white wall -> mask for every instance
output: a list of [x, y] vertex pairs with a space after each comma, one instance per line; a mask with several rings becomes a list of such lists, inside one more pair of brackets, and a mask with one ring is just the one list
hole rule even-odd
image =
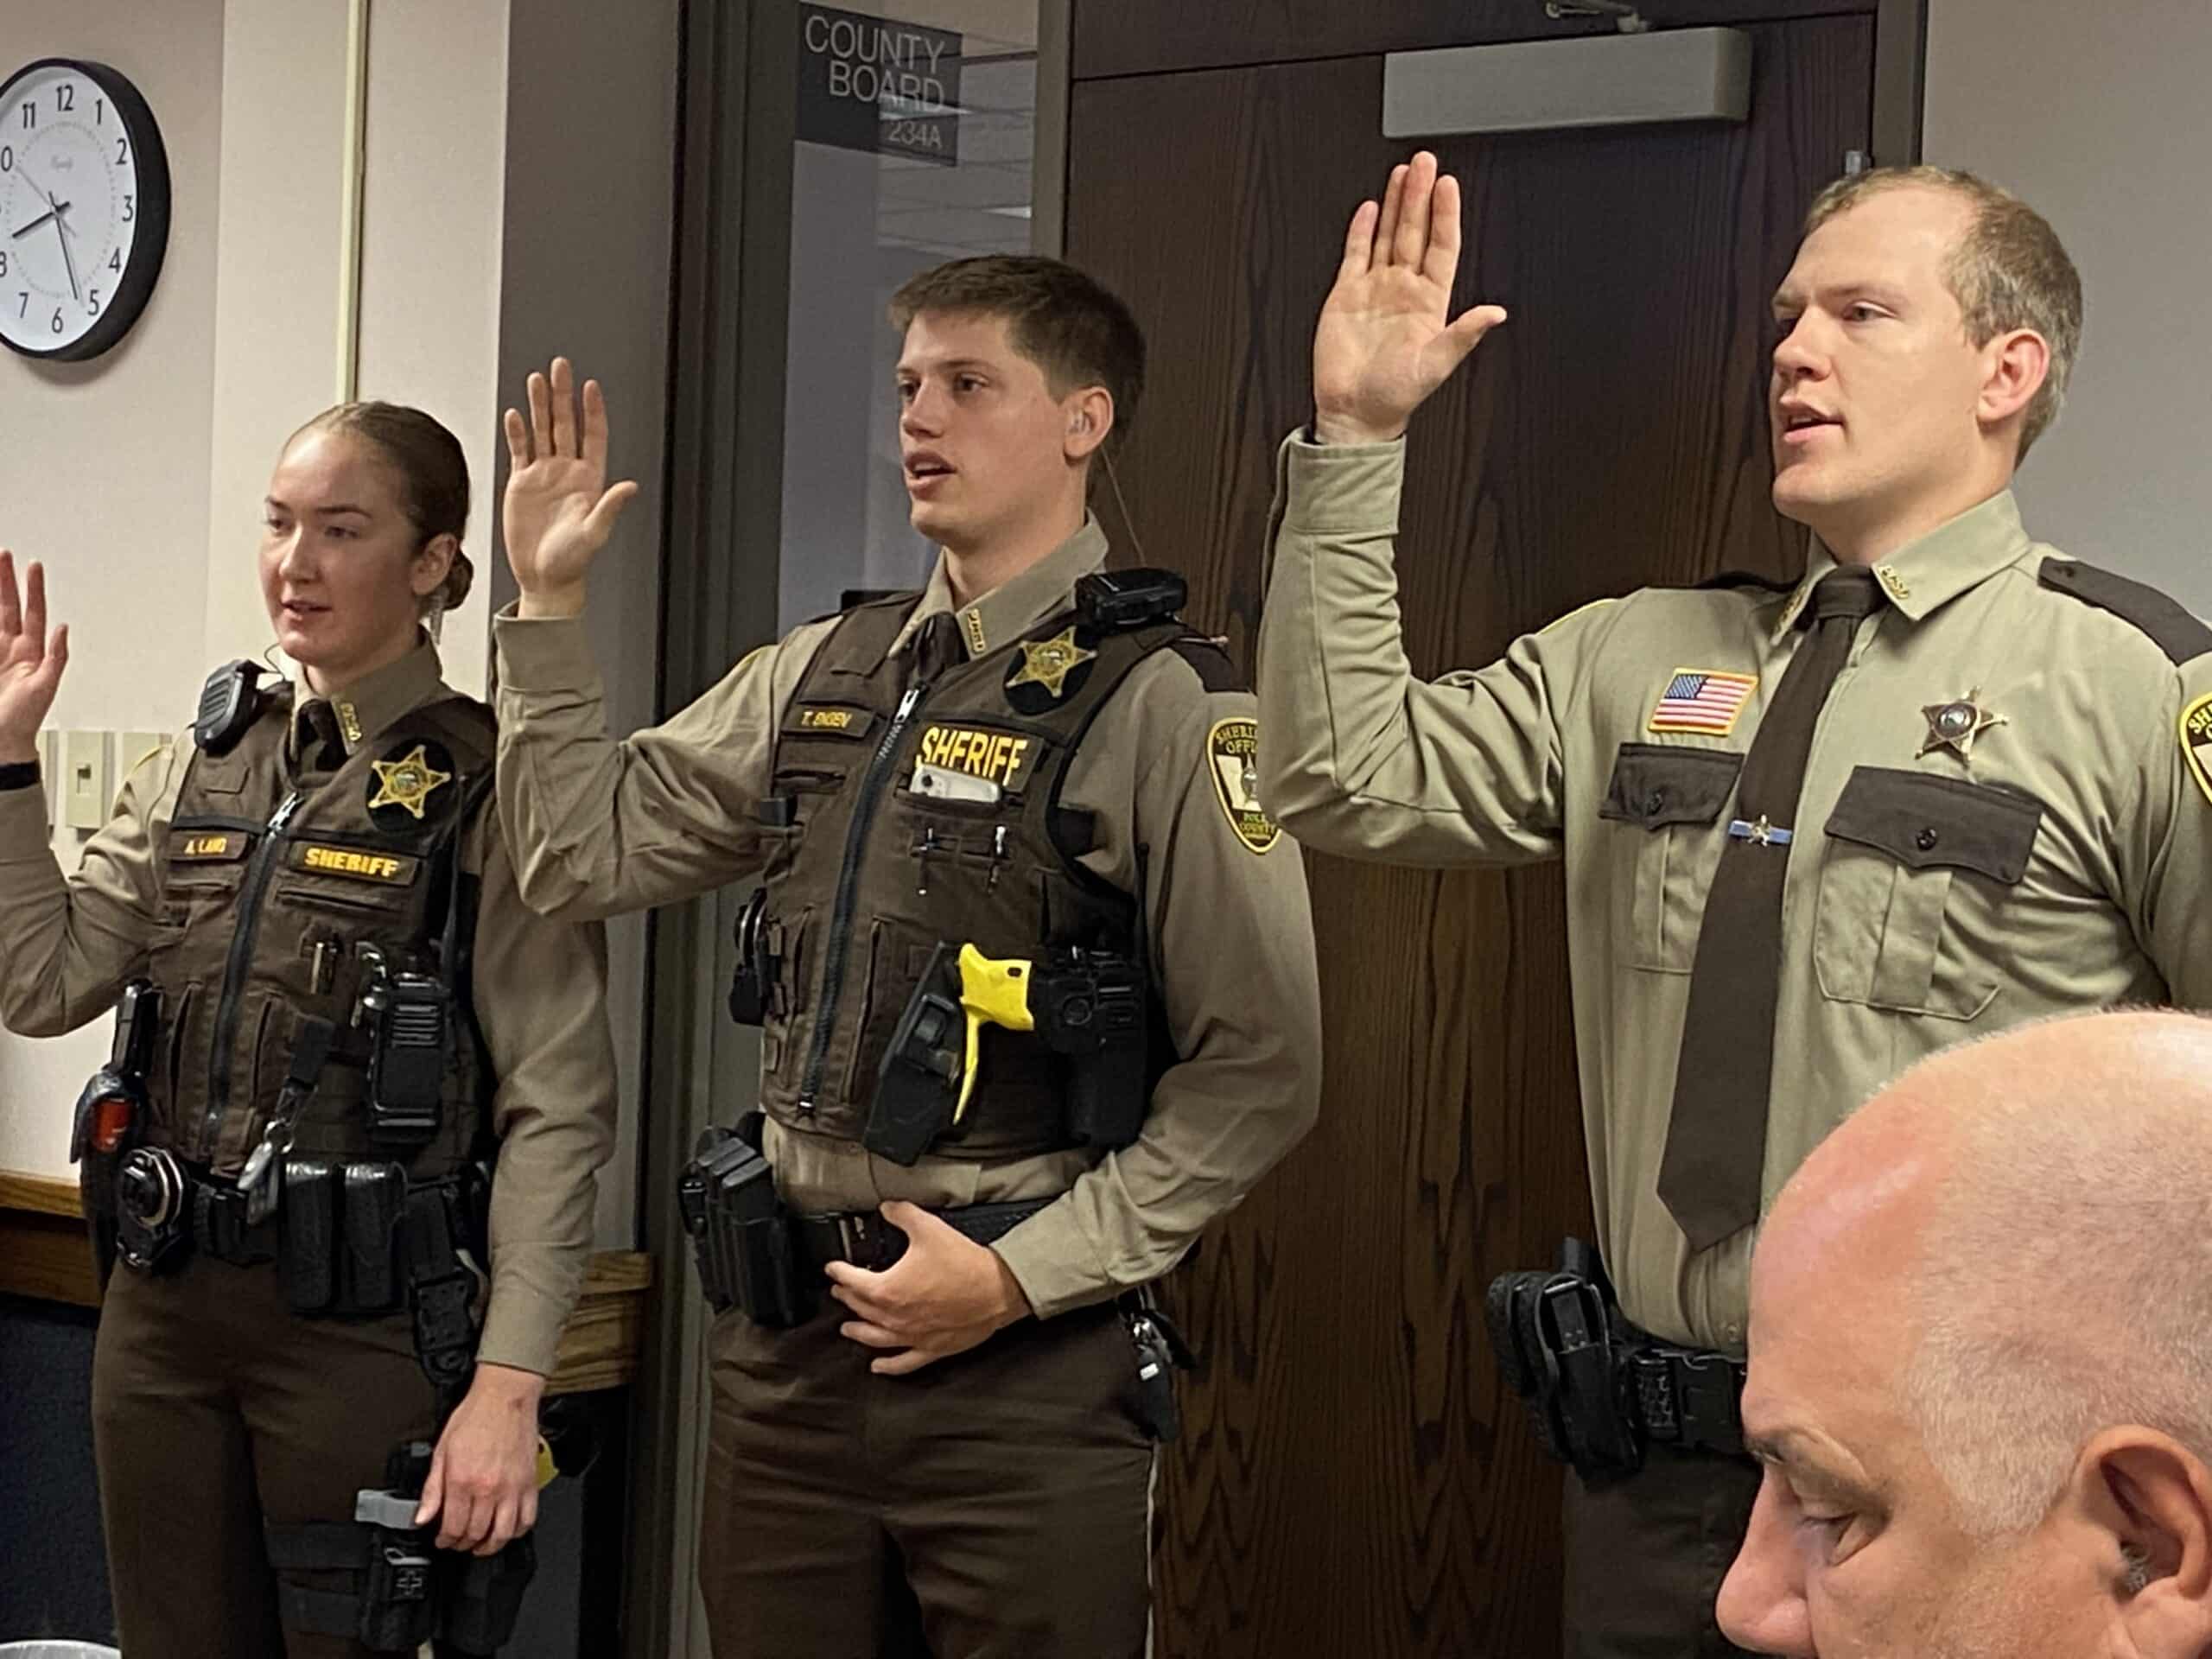
[[2071, 553], [2162, 587], [2202, 614], [2212, 614], [2212, 469], [2205, 459], [2212, 429], [2202, 407], [2205, 366], [2212, 362], [2212, 315], [2201, 298], [2212, 273], [2212, 215], [2206, 212], [2204, 168], [2212, 144], [2212, 8], [2201, 0], [2130, 0], [2123, 6], [2063, 0], [1931, 0], [1924, 143], [1926, 160], [1974, 169], [2018, 193], [2053, 223], [2082, 270], [2086, 296], [2086, 343], [2063, 421], [2031, 455], [2018, 486], [2032, 532]]
[[[223, 0], [161, 0], [161, 3], [87, 7], [79, 0], [0, 0], [0, 74], [37, 56], [62, 55], [104, 61], [129, 76], [146, 98], [162, 134], [172, 177], [173, 218], [162, 274], [144, 314], [120, 346], [92, 363], [46, 366], [0, 350], [0, 544], [47, 564], [54, 618], [70, 624], [73, 658], [51, 720], [60, 728], [169, 730], [188, 718], [207, 665], [205, 639], [211, 462], [209, 410], [216, 375], [217, 251], [226, 6]], [[86, 1076], [105, 1057], [107, 1021], [65, 1038], [36, 1043], [0, 1034], [0, 1167], [65, 1173], [69, 1109]], [[84, 836], [65, 829], [56, 834], [56, 852], [72, 866]]]

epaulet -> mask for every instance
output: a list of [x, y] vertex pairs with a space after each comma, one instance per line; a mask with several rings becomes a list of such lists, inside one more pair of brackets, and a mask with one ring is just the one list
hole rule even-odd
[[2212, 651], [2212, 628], [2171, 596], [2156, 588], [2088, 563], [2058, 557], [2044, 557], [2038, 572], [2039, 584], [2120, 617], [2147, 636], [2177, 666]]
[[1166, 647], [1184, 660], [1198, 673], [1204, 690], [1210, 694], [1247, 691], [1250, 689], [1236, 669], [1224, 640], [1188, 632], [1169, 641]]
[[1777, 594], [1794, 593], [1800, 578], [1784, 579], [1748, 570], [1730, 570], [1718, 573], [1693, 585], [1694, 590], [1758, 588]]

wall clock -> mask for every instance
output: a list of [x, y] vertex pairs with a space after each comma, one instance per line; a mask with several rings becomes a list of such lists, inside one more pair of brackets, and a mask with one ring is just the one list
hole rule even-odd
[[0, 340], [27, 356], [67, 362], [93, 358], [114, 346], [133, 326], [150, 297], [165, 256], [170, 213], [170, 182], [166, 153], [151, 111], [135, 87], [120, 72], [98, 63], [51, 57], [30, 63], [0, 82]]

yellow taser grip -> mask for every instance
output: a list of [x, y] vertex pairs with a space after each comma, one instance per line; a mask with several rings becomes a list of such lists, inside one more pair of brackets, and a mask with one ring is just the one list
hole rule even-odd
[[1034, 1029], [1027, 996], [1032, 963], [1023, 959], [993, 960], [983, 957], [972, 943], [962, 944], [958, 960], [962, 982], [961, 1002], [966, 1015], [966, 1043], [962, 1084], [954, 1115], [955, 1124], [963, 1121], [979, 1071], [981, 1027], [987, 1022], [1021, 1033]]
[[536, 1459], [536, 1484], [541, 1491], [550, 1484], [556, 1477], [558, 1471], [550, 1448], [543, 1437], [537, 1440]]

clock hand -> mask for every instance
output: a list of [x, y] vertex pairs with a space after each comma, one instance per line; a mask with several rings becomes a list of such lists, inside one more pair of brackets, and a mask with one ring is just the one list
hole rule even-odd
[[60, 203], [49, 194], [48, 199], [54, 214], [54, 220], [73, 299], [81, 302], [82, 294], [73, 270], [73, 261], [69, 251], [69, 240], [72, 234], [67, 226], [65, 215], [67, 204]]
[[11, 239], [19, 239], [57, 216], [55, 212], [51, 210], [11, 232]]

